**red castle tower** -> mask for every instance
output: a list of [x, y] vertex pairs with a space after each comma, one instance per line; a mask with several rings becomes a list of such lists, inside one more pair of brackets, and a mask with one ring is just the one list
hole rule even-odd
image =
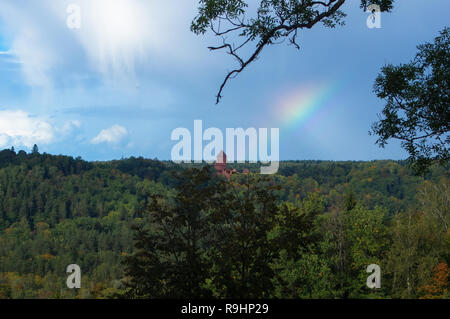
[[216, 162], [214, 166], [216, 170], [217, 174], [217, 175], [224, 176], [229, 180], [232, 174], [238, 172], [234, 169], [231, 169], [227, 168], [227, 158], [226, 154], [222, 151], [220, 151], [217, 157], [217, 158]]

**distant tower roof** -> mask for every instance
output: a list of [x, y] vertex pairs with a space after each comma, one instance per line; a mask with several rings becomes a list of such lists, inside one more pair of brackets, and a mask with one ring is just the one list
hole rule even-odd
[[225, 164], [227, 163], [227, 158], [226, 154], [222, 151], [221, 150], [217, 156], [217, 158], [216, 163]]
[[214, 167], [216, 169], [217, 175], [222, 176], [224, 176], [229, 180], [232, 174], [237, 173], [237, 169], [233, 169], [227, 168], [227, 158], [226, 154], [222, 151], [221, 150], [217, 156], [216, 164], [215, 162]]
[[220, 174], [225, 171], [227, 167], [226, 158], [226, 154], [222, 151], [221, 150], [217, 156], [217, 159], [215, 164], [214, 166], [217, 172]]

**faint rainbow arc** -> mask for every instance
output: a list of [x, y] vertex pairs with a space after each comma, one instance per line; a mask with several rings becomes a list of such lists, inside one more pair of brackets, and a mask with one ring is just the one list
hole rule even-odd
[[341, 85], [336, 83], [332, 84], [318, 84], [302, 86], [289, 91], [279, 98], [275, 104], [274, 112], [275, 112], [274, 116], [278, 118], [280, 128], [289, 131], [307, 129], [311, 127], [319, 121], [321, 116], [326, 116], [327, 112], [332, 106], [332, 99], [340, 89]]

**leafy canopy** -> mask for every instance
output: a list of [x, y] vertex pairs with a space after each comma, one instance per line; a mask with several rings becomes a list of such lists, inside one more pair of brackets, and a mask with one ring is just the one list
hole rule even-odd
[[427, 43], [418, 46], [418, 52], [413, 60], [409, 63], [396, 66], [390, 64], [382, 68], [381, 74], [377, 77], [374, 87], [374, 91], [378, 97], [387, 101], [379, 121], [373, 124], [372, 132], [379, 136], [377, 143], [383, 148], [391, 138], [401, 140], [403, 148], [409, 153], [409, 159], [418, 174], [425, 172], [434, 162], [439, 162], [443, 165], [448, 164], [449, 154], [448, 147], [450, 143], [450, 112], [449, 108], [450, 102], [450, 28], [446, 27], [440, 34], [433, 43]]

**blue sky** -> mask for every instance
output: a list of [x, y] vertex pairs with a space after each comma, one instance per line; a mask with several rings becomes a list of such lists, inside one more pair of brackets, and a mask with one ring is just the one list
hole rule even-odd
[[[194, 119], [203, 120], [203, 127], [234, 128], [280, 128], [280, 156], [281, 160], [296, 159], [347, 160], [402, 159], [407, 157], [397, 142], [390, 143], [384, 150], [375, 145], [376, 138], [367, 133], [384, 105], [372, 92], [373, 83], [382, 66], [388, 63], [408, 62], [414, 55], [418, 44], [432, 40], [449, 22], [450, 4], [448, 0], [418, 0], [398, 1], [392, 13], [382, 15], [382, 28], [370, 29], [365, 25], [368, 14], [363, 12], [356, 0], [349, 1], [343, 8], [348, 15], [345, 26], [330, 30], [321, 26], [299, 33], [300, 52], [287, 44], [268, 47], [259, 59], [225, 88], [223, 101], [215, 106], [215, 94], [227, 70], [235, 66], [231, 58], [219, 52], [210, 53], [206, 47], [218, 43], [212, 36], [200, 37], [189, 32], [190, 22], [195, 15], [196, 1], [176, 0], [155, 1], [133, 0], [117, 0], [108, 6], [108, 0], [2, 0], [0, 4], [0, 148], [28, 149], [35, 143], [45, 152], [78, 156], [88, 160], [105, 160], [131, 156], [170, 159], [171, 149], [176, 143], [170, 139], [171, 131], [180, 126], [193, 130]], [[69, 29], [66, 24], [67, 6], [72, 3], [78, 4], [81, 9], [81, 29]]]

